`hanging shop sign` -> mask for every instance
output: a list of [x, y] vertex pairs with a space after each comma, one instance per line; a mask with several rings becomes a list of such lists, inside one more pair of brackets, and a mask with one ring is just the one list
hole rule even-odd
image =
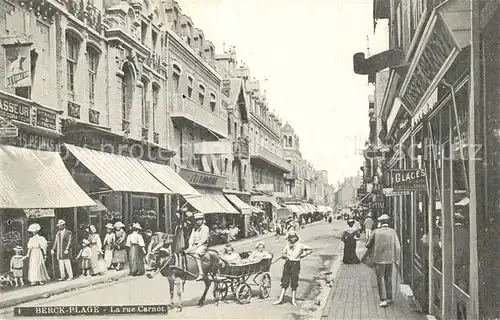
[[392, 188], [384, 188], [383, 191], [384, 195], [387, 197], [403, 195], [409, 195], [410, 193], [409, 191], [403, 190], [395, 190]]
[[54, 209], [24, 209], [26, 216], [29, 219], [48, 218], [55, 217], [55, 213]]
[[5, 52], [5, 82], [7, 88], [12, 88], [27, 87], [31, 86], [31, 43], [26, 44], [20, 44], [6, 45], [4, 46]]
[[192, 186], [196, 186], [214, 188], [218, 188], [223, 189], [225, 186], [226, 177], [202, 172], [188, 169], [182, 168], [179, 173], [180, 176]]
[[424, 169], [395, 169], [391, 171], [391, 184], [394, 191], [409, 191], [426, 190], [426, 173]]
[[443, 75], [450, 63], [446, 63], [456, 50], [456, 44], [452, 35], [440, 16], [436, 16], [434, 27], [430, 30], [430, 34], [424, 44], [424, 47], [420, 55], [416, 57], [416, 63], [412, 70], [409, 71], [410, 77], [407, 83], [406, 89], [402, 95], [402, 101], [406, 108], [413, 112], [417, 111], [421, 102], [427, 100], [428, 93], [434, 91], [438, 81], [438, 75]]

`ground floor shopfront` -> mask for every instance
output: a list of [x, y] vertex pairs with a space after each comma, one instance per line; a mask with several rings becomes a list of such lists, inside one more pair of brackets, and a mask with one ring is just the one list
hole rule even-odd
[[[394, 213], [394, 226], [398, 232], [402, 243], [402, 267], [403, 281], [411, 286], [416, 301], [423, 311], [442, 319], [483, 319], [499, 317], [500, 303], [498, 298], [500, 262], [498, 247], [500, 240], [500, 225], [498, 221], [500, 204], [500, 158], [498, 154], [500, 139], [498, 135], [500, 120], [498, 83], [499, 75], [499, 12], [496, 8], [496, 12], [484, 28], [479, 44], [478, 56], [474, 56], [474, 48], [465, 47], [460, 50], [442, 75], [442, 86], [436, 87], [432, 94], [426, 95], [428, 101], [418, 101], [417, 104], [425, 107], [417, 109], [410, 120], [405, 119], [396, 126], [406, 129], [400, 134], [389, 132], [398, 137], [396, 153], [389, 163], [390, 169], [415, 169], [423, 174], [424, 179], [423, 187], [418, 187], [404, 195], [389, 196], [389, 212]], [[411, 98], [403, 97], [403, 104], [412, 111]]]

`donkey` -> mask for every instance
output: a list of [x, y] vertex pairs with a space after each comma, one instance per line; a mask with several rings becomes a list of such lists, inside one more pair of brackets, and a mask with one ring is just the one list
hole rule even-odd
[[[151, 279], [155, 274], [160, 273], [169, 280], [170, 301], [169, 308], [174, 308], [174, 287], [177, 288], [177, 295], [179, 300], [177, 310], [179, 312], [183, 310], [182, 301], [182, 294], [184, 291], [184, 285], [186, 281], [192, 281], [196, 279], [199, 273], [196, 259], [198, 258], [188, 253], [172, 253], [170, 244], [165, 242], [165, 234], [158, 232], [153, 237], [148, 249], [145, 259], [146, 276]], [[204, 305], [206, 295], [210, 287], [213, 280], [217, 275], [220, 267], [226, 264], [217, 251], [209, 249], [205, 255], [201, 257], [204, 274], [205, 289], [198, 303], [200, 307]], [[218, 303], [217, 297], [215, 297], [217, 305]]]

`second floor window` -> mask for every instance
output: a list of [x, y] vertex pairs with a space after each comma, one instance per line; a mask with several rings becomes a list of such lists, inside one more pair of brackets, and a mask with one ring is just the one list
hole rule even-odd
[[192, 98], [193, 89], [193, 85], [194, 79], [190, 76], [188, 77], [188, 81], [187, 96], [190, 98]]
[[214, 93], [211, 93], [210, 98], [211, 98], [210, 101], [210, 107], [212, 112], [214, 112], [216, 108], [216, 97]]
[[205, 89], [203, 85], [199, 85], [199, 91], [198, 98], [200, 105], [204, 106], [205, 93]]
[[181, 71], [180, 67], [174, 64], [173, 67], [172, 80], [173, 78], [173, 89], [174, 93], [178, 93], [180, 81]]
[[154, 132], [156, 132], [156, 112], [159, 101], [159, 87], [155, 86], [153, 86], [152, 95], [152, 104], [153, 102], [152, 109], [152, 127]]
[[87, 50], [88, 73], [89, 97], [89, 103], [90, 107], [93, 107], [95, 102], [95, 96], [96, 82], [97, 72], [99, 57], [99, 53], [94, 49], [89, 47]]
[[145, 128], [149, 128], [149, 117], [148, 111], [147, 90], [148, 83], [147, 82], [143, 80], [142, 83], [143, 85], [141, 95], [141, 119], [142, 127]]
[[68, 95], [71, 100], [75, 100], [75, 90], [76, 76], [78, 57], [79, 46], [80, 42], [78, 38], [70, 34], [66, 34], [66, 38], [67, 54], [66, 52], [67, 60], [67, 87]]
[[133, 79], [132, 72], [129, 66], [125, 65], [123, 69], [123, 76], [121, 86], [121, 101], [122, 119], [128, 121], [130, 117], [131, 106], [133, 99]]

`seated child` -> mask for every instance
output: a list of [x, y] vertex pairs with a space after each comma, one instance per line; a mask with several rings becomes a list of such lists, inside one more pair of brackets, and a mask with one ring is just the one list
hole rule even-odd
[[232, 248], [231, 244], [226, 244], [224, 250], [224, 254], [223, 252], [222, 258], [231, 264], [240, 262], [241, 260], [241, 258], [239, 254], [235, 252], [233, 246]]
[[258, 249], [255, 251], [253, 251], [248, 259], [251, 260], [255, 261], [256, 260], [260, 260], [270, 258], [272, 257], [270, 253], [265, 250], [265, 245], [263, 242], [259, 242], [256, 247]]

